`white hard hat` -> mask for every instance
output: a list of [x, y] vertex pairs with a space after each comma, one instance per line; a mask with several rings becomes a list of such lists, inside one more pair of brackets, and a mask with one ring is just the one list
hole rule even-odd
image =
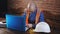
[[36, 26], [35, 30], [32, 31], [36, 32], [40, 32], [49, 33], [51, 32], [50, 29], [49, 25], [45, 22], [39, 22]]

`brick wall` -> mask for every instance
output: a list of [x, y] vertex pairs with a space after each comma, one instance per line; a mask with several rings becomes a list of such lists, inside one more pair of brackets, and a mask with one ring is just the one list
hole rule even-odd
[[[60, 0], [33, 0], [39, 8], [43, 8], [44, 10], [53, 11], [59, 11], [60, 9], [60, 3], [59, 2]], [[8, 0], [8, 5], [13, 8], [18, 8], [22, 7], [25, 8], [27, 6], [28, 2], [32, 1], [30, 0]]]

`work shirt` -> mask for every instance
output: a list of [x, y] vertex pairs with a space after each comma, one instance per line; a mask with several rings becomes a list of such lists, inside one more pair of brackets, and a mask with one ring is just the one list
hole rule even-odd
[[[35, 23], [37, 11], [33, 11], [35, 12], [31, 12], [29, 16], [28, 21], [29, 23], [34, 24]], [[38, 22], [44, 22], [44, 17], [43, 10], [40, 14]], [[25, 12], [24, 14], [26, 16], [27, 16]]]

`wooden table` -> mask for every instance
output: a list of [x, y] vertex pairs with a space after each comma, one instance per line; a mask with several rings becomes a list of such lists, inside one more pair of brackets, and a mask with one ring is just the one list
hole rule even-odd
[[[0, 28], [0, 34], [41, 34], [43, 33], [38, 33], [32, 32], [29, 30], [25, 32], [21, 32], [16, 30], [12, 30], [5, 28]], [[44, 32], [44, 34], [45, 34], [45, 33]]]
[[[15, 31], [17, 30], [12, 30], [5, 28], [0, 28], [0, 34], [60, 34], [60, 31], [55, 31], [53, 26], [52, 28], [51, 26], [51, 33], [43, 33], [39, 32], [41, 33], [37, 32], [39, 33], [35, 32], [32, 32], [29, 30], [25, 32]], [[1, 23], [2, 22], [5, 22], [5, 19], [3, 18], [4, 19], [0, 18]], [[52, 22], [49, 23], [50, 25], [54, 23]], [[55, 23], [55, 25], [56, 25], [56, 24]], [[58, 26], [59, 26], [59, 25], [58, 24]]]

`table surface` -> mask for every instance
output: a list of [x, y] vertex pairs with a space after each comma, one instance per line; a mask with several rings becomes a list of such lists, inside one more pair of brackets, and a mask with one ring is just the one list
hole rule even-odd
[[[54, 29], [55, 28], [51, 29], [51, 33], [45, 33], [37, 32], [39, 33], [35, 32], [31, 32], [33, 31], [30, 29], [28, 31], [24, 32], [16, 31], [17, 30], [12, 30], [5, 28], [0, 28], [0, 34], [60, 34], [60, 31], [54, 31]], [[3, 18], [4, 19], [0, 18], [1, 23], [2, 22], [5, 22], [5, 19]]]
[[[43, 33], [38, 33], [32, 32], [32, 30], [31, 29], [25, 32], [21, 32], [16, 30], [13, 30], [5, 28], [0, 28], [0, 34], [41, 34]], [[44, 32], [43, 34], [45, 34]]]

